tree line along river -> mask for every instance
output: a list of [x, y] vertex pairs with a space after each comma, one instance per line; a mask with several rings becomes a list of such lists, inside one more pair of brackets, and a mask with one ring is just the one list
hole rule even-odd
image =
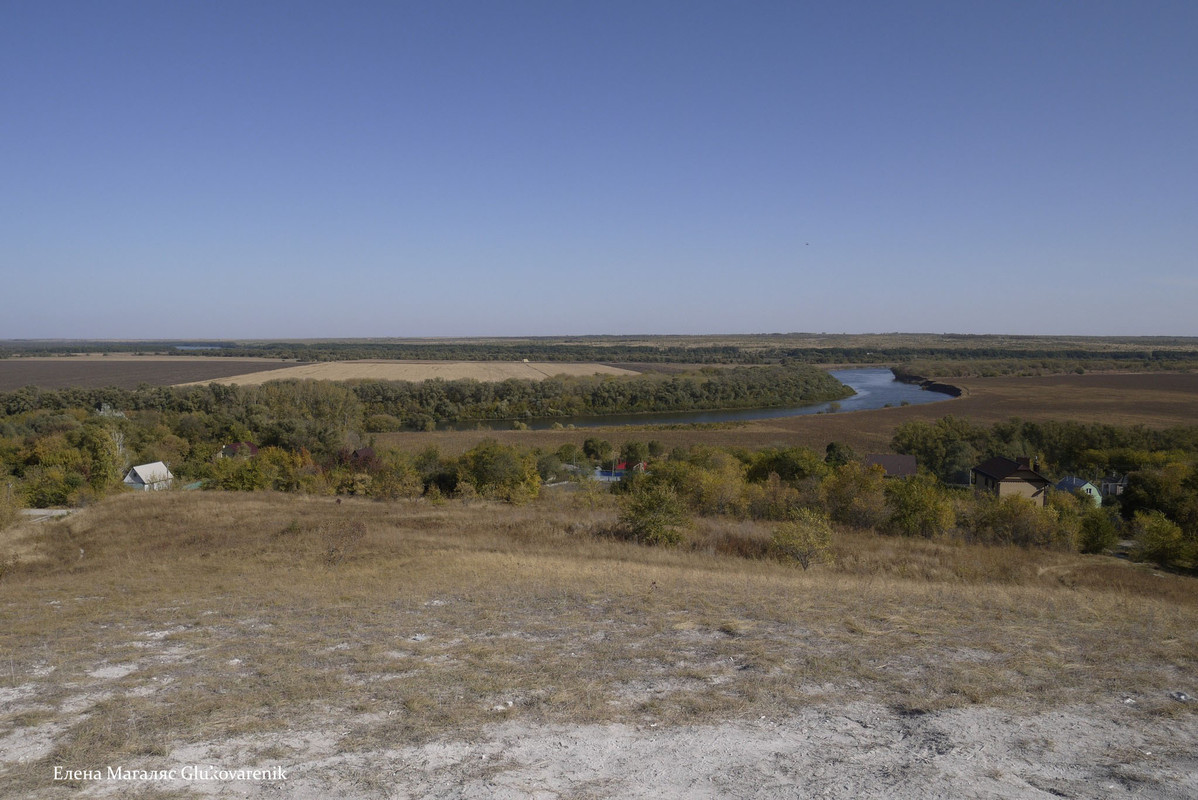
[[[925, 404], [951, 399], [952, 395], [939, 391], [924, 389], [920, 385], [898, 381], [891, 370], [884, 368], [856, 368], [830, 371], [831, 375], [855, 391], [853, 396], [837, 401], [793, 407], [628, 414], [593, 415], [526, 420], [529, 429], [542, 430], [560, 426], [591, 427], [608, 427], [632, 425], [660, 425], [740, 422], [832, 412], [844, 412], [877, 409], [892, 406]], [[510, 429], [512, 422], [496, 420], [460, 426], [471, 429]]]

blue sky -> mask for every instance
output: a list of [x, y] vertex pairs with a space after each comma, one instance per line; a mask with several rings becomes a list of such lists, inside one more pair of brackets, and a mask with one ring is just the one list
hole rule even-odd
[[74, 2], [2, 0], [0, 15], [0, 338], [241, 338], [779, 332], [791, 331], [1198, 335], [1198, 2], [707, 2], [699, 0], [612, 2]]

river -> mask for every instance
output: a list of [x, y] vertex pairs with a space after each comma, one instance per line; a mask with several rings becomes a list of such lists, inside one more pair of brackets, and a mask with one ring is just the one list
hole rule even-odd
[[[832, 375], [855, 391], [855, 395], [841, 400], [799, 407], [656, 413], [566, 417], [528, 420], [528, 428], [543, 430], [559, 425], [583, 428], [637, 425], [662, 425], [739, 422], [831, 412], [835, 409], [837, 413], [884, 408], [888, 406], [917, 405], [952, 399], [950, 394], [922, 389], [919, 385], [898, 382], [888, 368], [856, 368], [830, 371]], [[459, 429], [511, 429], [512, 421], [495, 421], [459, 426]]]

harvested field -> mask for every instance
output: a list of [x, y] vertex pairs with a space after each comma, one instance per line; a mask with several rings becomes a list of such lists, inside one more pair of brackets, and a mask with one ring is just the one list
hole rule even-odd
[[245, 375], [256, 371], [277, 369], [282, 362], [277, 359], [193, 356], [146, 356], [119, 354], [98, 355], [53, 357], [28, 357], [0, 359], [0, 391], [10, 391], [30, 385], [45, 389], [118, 387], [132, 389], [143, 383], [155, 386], [163, 386], [187, 383], [203, 383], [233, 375]]
[[[118, 496], [58, 522], [22, 525], [0, 534], [0, 562], [11, 565], [0, 584], [0, 783], [6, 796], [371, 798], [618, 797], [898, 798], [1193, 797], [1198, 793], [1195, 667], [1198, 663], [1198, 611], [1191, 579], [1153, 572], [1115, 559], [844, 533], [834, 563], [809, 570], [713, 554], [700, 543], [732, 522], [704, 521], [693, 548], [649, 549], [595, 535], [615, 520], [610, 500], [581, 504], [579, 495], [551, 494], [530, 505], [391, 503], [274, 494], [179, 493]], [[227, 770], [277, 770], [255, 780], [109, 779], [106, 768], [167, 772], [195, 765]], [[99, 771], [101, 778], [55, 779], [55, 768]]]
[[437, 378], [447, 380], [470, 379], [481, 381], [501, 381], [509, 379], [540, 380], [557, 375], [590, 375], [594, 374], [631, 375], [639, 374], [632, 370], [597, 363], [519, 362], [476, 362], [356, 360], [306, 364], [260, 372], [222, 377], [214, 382], [225, 384], [258, 385], [272, 380], [305, 379], [338, 381], [357, 380], [389, 380], [417, 382]]
[[446, 453], [463, 452], [488, 436], [519, 446], [553, 449], [568, 441], [579, 445], [586, 436], [597, 435], [619, 444], [626, 440], [660, 440], [667, 448], [700, 444], [748, 448], [801, 445], [821, 450], [832, 440], [845, 443], [862, 453], [887, 451], [895, 429], [909, 420], [934, 420], [949, 414], [986, 425], [1016, 417], [1031, 420], [1067, 420], [1160, 428], [1198, 424], [1198, 374], [1120, 373], [1033, 377], [964, 378], [951, 381], [965, 391], [962, 397], [941, 403], [838, 414], [821, 414], [758, 421], [735, 426], [668, 429], [638, 428], [601, 428], [555, 431], [476, 431], [381, 434], [379, 440], [405, 448], [419, 449], [433, 443]]

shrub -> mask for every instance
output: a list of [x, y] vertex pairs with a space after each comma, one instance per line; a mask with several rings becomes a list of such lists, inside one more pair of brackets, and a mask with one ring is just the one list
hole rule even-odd
[[794, 513], [793, 518], [776, 528], [771, 539], [770, 553], [779, 560], [797, 562], [806, 570], [813, 563], [831, 560], [832, 527], [830, 519], [824, 513], [811, 509], [799, 509]]
[[827, 466], [814, 450], [799, 446], [787, 448], [770, 448], [754, 453], [746, 476], [749, 481], [762, 482], [768, 479], [770, 474], [776, 474], [784, 481], [792, 483], [808, 478], [821, 478], [829, 471]]
[[804, 505], [804, 494], [794, 487], [784, 483], [776, 473], [772, 473], [763, 484], [746, 484], [745, 491], [750, 516], [756, 519], [781, 520], [789, 519], [793, 514]]
[[586, 457], [595, 461], [603, 461], [611, 459], [613, 448], [610, 442], [596, 437], [588, 437], [584, 442], [582, 450]]
[[534, 454], [522, 453], [513, 447], [505, 445], [489, 438], [461, 456], [457, 463], [457, 480], [454, 484], [455, 491], [458, 482], [468, 482], [474, 485], [479, 495], [519, 504], [535, 498], [539, 493], [541, 482]]
[[370, 415], [364, 422], [364, 431], [371, 433], [375, 433], [392, 432], [402, 430], [403, 426], [402, 420], [397, 417], [383, 413]]
[[556, 454], [550, 453], [536, 452], [536, 466], [538, 474], [543, 482], [551, 482], [559, 480], [566, 475], [562, 461]]
[[858, 462], [850, 461], [838, 467], [820, 483], [820, 498], [832, 519], [843, 524], [867, 528], [877, 527], [886, 519], [886, 506], [884, 492], [884, 470], [879, 466], [866, 467]]
[[1183, 560], [1187, 555], [1186, 539], [1181, 528], [1162, 513], [1158, 511], [1137, 511], [1133, 518], [1132, 525], [1133, 535], [1136, 541], [1136, 554], [1138, 558], [1150, 561], [1162, 566], [1168, 566]]
[[11, 486], [6, 486], [0, 489], [0, 529], [2, 529], [15, 521], [19, 515], [20, 505], [20, 497]]
[[1090, 554], [1097, 554], [1105, 552], [1115, 546], [1119, 539], [1119, 533], [1111, 514], [1102, 509], [1096, 508], [1087, 512], [1081, 519], [1078, 537], [1078, 548], [1080, 552]]
[[1048, 547], [1060, 549], [1072, 549], [1075, 543], [1073, 529], [1061, 521], [1054, 509], [1041, 507], [1025, 497], [1011, 496], [998, 500], [991, 498], [981, 498], [971, 526], [976, 540], [992, 544], [1011, 544], [1027, 547]]
[[650, 482], [642, 488], [624, 496], [621, 502], [620, 522], [628, 531], [632, 539], [643, 544], [652, 545], [673, 545], [682, 541], [684, 528], [688, 525], [689, 519], [684, 502], [670, 486], [656, 482]]
[[929, 475], [920, 475], [909, 479], [895, 481], [886, 486], [885, 493], [890, 510], [886, 525], [887, 531], [907, 536], [920, 536], [928, 538], [944, 534], [955, 525], [955, 514], [951, 500], [936, 478]]
[[620, 453], [621, 460], [625, 461], [630, 468], [638, 463], [647, 461], [650, 456], [649, 445], [643, 442], [630, 440], [625, 442], [621, 448]]

